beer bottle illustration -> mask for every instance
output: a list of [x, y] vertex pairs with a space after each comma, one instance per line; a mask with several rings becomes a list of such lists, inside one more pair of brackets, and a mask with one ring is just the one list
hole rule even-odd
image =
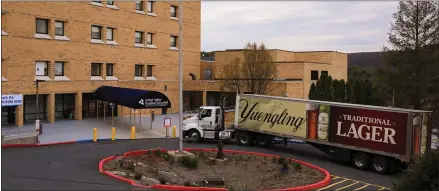
[[330, 115], [329, 117], [330, 111], [330, 106], [328, 105], [323, 105], [323, 104], [319, 106], [318, 126], [317, 136], [318, 140], [324, 141], [328, 141], [328, 135], [329, 125]]

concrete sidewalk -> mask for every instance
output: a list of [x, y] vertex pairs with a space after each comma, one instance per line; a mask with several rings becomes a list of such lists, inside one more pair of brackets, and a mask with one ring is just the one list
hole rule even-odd
[[[179, 136], [178, 125], [178, 114], [168, 114], [167, 117], [171, 118], [171, 128], [168, 129], [168, 133], [166, 133], [166, 128], [164, 128], [164, 119], [167, 115], [156, 115], [151, 127], [151, 120], [150, 116], [136, 117], [132, 116], [130, 121], [130, 116], [120, 117], [115, 117], [112, 125], [111, 117], [106, 117], [105, 122], [102, 116], [98, 119], [94, 118], [90, 118], [81, 120], [59, 120], [52, 124], [48, 123], [43, 123], [43, 134], [39, 135], [39, 139], [40, 143], [47, 143], [67, 141], [75, 140], [92, 139], [93, 137], [93, 128], [98, 128], [98, 139], [104, 139], [111, 138], [111, 130], [113, 125], [116, 129], [116, 138], [121, 139], [127, 139], [131, 138], [131, 127], [135, 125], [136, 127], [136, 138], [163, 138], [167, 135], [172, 138], [172, 125], [177, 127], [177, 137]], [[19, 128], [17, 127], [3, 127], [1, 132], [8, 136], [18, 136], [18, 131], [19, 129], [21, 134], [32, 132], [35, 132], [35, 124], [28, 124]]]

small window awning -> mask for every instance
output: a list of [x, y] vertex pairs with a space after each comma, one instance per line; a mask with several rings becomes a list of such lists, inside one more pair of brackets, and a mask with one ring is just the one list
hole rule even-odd
[[107, 86], [101, 86], [94, 92], [93, 96], [97, 99], [109, 102], [134, 109], [157, 108], [171, 108], [171, 103], [167, 96], [160, 92], [136, 89], [126, 88]]

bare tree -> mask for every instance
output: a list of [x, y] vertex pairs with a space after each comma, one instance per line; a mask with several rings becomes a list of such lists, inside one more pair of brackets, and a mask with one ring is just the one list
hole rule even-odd
[[240, 59], [236, 57], [223, 67], [221, 73], [221, 78], [223, 79], [222, 84], [227, 90], [240, 93], [243, 89], [243, 82], [241, 79], [241, 67], [242, 69], [241, 61]]
[[255, 94], [262, 94], [262, 95], [270, 93], [271, 89], [269, 84], [276, 76], [277, 72], [276, 65], [273, 61], [273, 59], [269, 51], [268, 51], [263, 43], [259, 46], [255, 43], [247, 43], [243, 51], [243, 58], [242, 62], [239, 58], [234, 58], [230, 63], [224, 66], [222, 73], [223, 85], [230, 90], [241, 92], [245, 90]]

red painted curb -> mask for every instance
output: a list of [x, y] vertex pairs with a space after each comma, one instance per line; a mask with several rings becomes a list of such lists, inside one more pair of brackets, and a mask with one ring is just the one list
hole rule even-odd
[[76, 141], [67, 141], [63, 142], [50, 143], [42, 144], [7, 144], [1, 145], [2, 148], [6, 148], [23, 147], [32, 147], [49, 146], [56, 145], [69, 144], [76, 143]]
[[[194, 187], [171, 185], [167, 185], [157, 184], [150, 186], [145, 186], [137, 184], [134, 180], [131, 180], [114, 175], [108, 172], [103, 170], [103, 165], [107, 162], [119, 157], [112, 156], [102, 159], [99, 164], [99, 171], [104, 174], [111, 177], [128, 183], [136, 187], [149, 188], [168, 190], [192, 190], [215, 191], [227, 191], [227, 188], [200, 187]], [[308, 167], [313, 168], [323, 173], [325, 176], [324, 180], [310, 185], [288, 188], [274, 189], [281, 191], [288, 191], [311, 190], [315, 190], [321, 188], [330, 184], [331, 176], [329, 172], [324, 169], [306, 162], [301, 161], [294, 159], [289, 158], [289, 160], [299, 163]], [[238, 154], [245, 154], [263, 156], [278, 158], [282, 157], [276, 155], [252, 152], [231, 150], [223, 150], [223, 152]], [[127, 152], [123, 154], [123, 157], [130, 156], [136, 156], [144, 154], [150, 151], [159, 150], [163, 152], [168, 151], [165, 149], [156, 148], [156, 149], [133, 151]], [[185, 148], [182, 150], [189, 151], [195, 151], [214, 152], [218, 149], [212, 149], [190, 148]]]

